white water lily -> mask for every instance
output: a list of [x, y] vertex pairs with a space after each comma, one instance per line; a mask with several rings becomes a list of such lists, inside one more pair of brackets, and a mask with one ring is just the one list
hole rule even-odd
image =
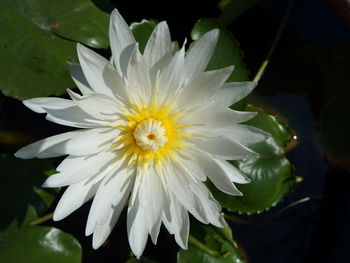
[[233, 71], [233, 66], [211, 71], [204, 71], [212, 54], [219, 35], [218, 29], [208, 32], [195, 42], [186, 55], [184, 47], [173, 54], [170, 35], [166, 22], [159, 23], [148, 41], [143, 55], [139, 50], [133, 35], [128, 26], [116, 9], [111, 15], [109, 34], [112, 53], [112, 62], [80, 44], [77, 49], [80, 65], [69, 64], [71, 75], [82, 95], [68, 90], [71, 100], [59, 98], [35, 98], [24, 101], [25, 105], [37, 113], [47, 113], [46, 118], [53, 122], [81, 129], [53, 136], [31, 144], [19, 150], [15, 156], [22, 158], [46, 158], [68, 155], [57, 168], [58, 173], [50, 176], [43, 186], [56, 187], [68, 186], [54, 212], [54, 220], [61, 220], [93, 198], [86, 226], [86, 235], [93, 234], [93, 248], [99, 248], [107, 238], [115, 225], [124, 206], [128, 205], [127, 218], [128, 239], [133, 253], [138, 257], [142, 254], [149, 235], [155, 244], [162, 223], [175, 238], [180, 247], [187, 248], [189, 229], [189, 212], [199, 221], [221, 227], [225, 225], [220, 206], [203, 182], [209, 178], [218, 189], [230, 195], [242, 195], [233, 183], [248, 183], [249, 179], [227, 161], [240, 159], [256, 154], [244, 145], [264, 141], [268, 135], [263, 131], [240, 123], [251, 119], [256, 113], [231, 110], [229, 106], [243, 98], [256, 86], [255, 82], [224, 83]]

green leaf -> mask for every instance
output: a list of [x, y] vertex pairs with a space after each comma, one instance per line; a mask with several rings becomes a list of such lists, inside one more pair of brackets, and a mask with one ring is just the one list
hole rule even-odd
[[56, 1], [18, 0], [0, 0], [0, 9], [3, 13], [0, 17], [0, 58], [0, 89], [5, 95], [20, 99], [52, 95], [61, 95], [65, 93], [67, 88], [75, 87], [68, 72], [66, 64], [67, 60], [77, 61], [75, 41], [79, 41], [93, 47], [105, 49], [108, 45], [107, 29], [108, 25], [108, 15], [97, 9], [91, 1], [85, 0], [64, 1], [60, 0]]
[[211, 30], [216, 28], [220, 29], [220, 35], [215, 49], [212, 57], [208, 65], [207, 70], [219, 69], [228, 66], [233, 65], [236, 67], [227, 82], [238, 81], [245, 81], [249, 80], [249, 72], [246, 68], [243, 62], [243, 53], [239, 46], [238, 42], [231, 33], [232, 32], [228, 31], [220, 21], [216, 19], [202, 19], [197, 22], [193, 28], [191, 34], [191, 39], [196, 40], [201, 36], [207, 32]]
[[57, 191], [53, 189], [45, 189], [41, 187], [47, 176], [48, 171], [52, 170], [52, 166], [51, 161], [34, 159], [30, 160], [23, 160], [8, 156], [2, 155], [0, 158], [0, 166], [2, 171], [0, 177], [1, 181], [0, 188], [0, 210], [3, 211], [0, 218], [0, 230], [2, 230], [11, 224], [12, 227], [17, 226], [22, 226], [29, 223], [42, 215], [46, 211], [53, 201], [57, 194]]
[[139, 44], [139, 48], [141, 53], [143, 53], [148, 40], [155, 27], [157, 26], [157, 22], [154, 20], [148, 20], [144, 19], [140, 22], [135, 22], [130, 25], [131, 30], [133, 33], [136, 40]]
[[290, 192], [294, 187], [296, 183], [293, 167], [290, 163], [284, 156], [284, 152], [283, 148], [291, 141], [293, 135], [286, 125], [279, 122], [275, 116], [266, 114], [263, 110], [247, 104], [246, 111], [257, 111], [259, 115], [245, 123], [264, 130], [271, 133], [272, 137], [265, 141], [248, 147], [260, 154], [260, 157], [252, 157], [234, 162], [235, 165], [252, 180], [249, 184], [236, 184], [237, 188], [243, 193], [243, 197], [230, 196], [219, 191], [209, 183], [209, 185], [215, 197], [223, 207], [233, 212], [248, 213], [248, 214], [262, 212], [273, 206], [282, 200], [284, 196]]
[[221, 0], [219, 3], [219, 7], [222, 11], [222, 13], [219, 18], [226, 25], [231, 23], [236, 19], [246, 12], [249, 9], [259, 2], [259, 0]]
[[196, 223], [191, 224], [191, 233], [189, 237], [189, 247], [187, 251], [182, 249], [178, 252], [177, 263], [194, 263], [192, 262], [201, 263], [243, 263], [247, 261], [243, 251], [239, 248], [237, 244], [233, 239], [231, 230], [229, 227], [223, 228], [217, 228], [213, 226], [208, 226]]
[[71, 235], [52, 227], [42, 226], [26, 226], [19, 229], [13, 229], [0, 233], [0, 248], [1, 262], [6, 263], [17, 263], [21, 262], [32, 263], [44, 262], [57, 263], [81, 263], [82, 254], [81, 247], [78, 241]]

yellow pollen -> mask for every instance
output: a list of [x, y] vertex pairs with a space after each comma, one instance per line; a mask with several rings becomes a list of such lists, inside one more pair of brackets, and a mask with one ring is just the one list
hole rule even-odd
[[123, 158], [129, 158], [128, 166], [137, 166], [144, 170], [151, 165], [157, 166], [164, 164], [165, 158], [172, 159], [178, 151], [185, 147], [189, 147], [185, 140], [191, 136], [183, 129], [187, 127], [179, 122], [184, 117], [183, 113], [172, 112], [173, 104], [158, 106], [156, 100], [151, 100], [150, 104], [141, 106], [135, 104], [130, 108], [124, 110], [125, 124], [119, 125], [115, 128], [122, 130], [112, 147], [114, 149], [123, 149]]

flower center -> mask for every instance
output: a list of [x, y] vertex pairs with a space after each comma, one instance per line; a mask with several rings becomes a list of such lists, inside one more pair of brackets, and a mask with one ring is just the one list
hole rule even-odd
[[142, 150], [147, 151], [156, 152], [158, 148], [163, 147], [168, 140], [166, 134], [166, 130], [161, 121], [156, 120], [151, 118], [149, 118], [137, 124], [134, 130], [133, 135], [136, 143]]

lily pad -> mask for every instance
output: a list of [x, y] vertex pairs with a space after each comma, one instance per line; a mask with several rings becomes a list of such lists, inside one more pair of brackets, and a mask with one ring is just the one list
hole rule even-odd
[[178, 252], [177, 263], [190, 263], [194, 262], [199, 263], [243, 263], [247, 261], [243, 251], [239, 248], [237, 244], [233, 239], [231, 229], [228, 227], [222, 228], [217, 228], [213, 226], [207, 226], [191, 222], [191, 234], [189, 238], [189, 247], [187, 251], [182, 249]]
[[34, 159], [30, 160], [23, 160], [8, 156], [2, 155], [0, 158], [0, 166], [2, 171], [0, 177], [1, 181], [0, 188], [0, 210], [3, 212], [0, 218], [0, 231], [10, 226], [22, 226], [27, 224], [41, 216], [48, 208], [54, 200], [57, 194], [57, 189], [45, 189], [41, 187], [47, 176], [53, 168], [51, 161]]
[[35, 97], [64, 94], [67, 88], [73, 88], [74, 86], [67, 69], [66, 60], [77, 61], [75, 43], [77, 41], [96, 48], [106, 48], [108, 44], [108, 15], [101, 11], [89, 0], [58, 1], [14, 0], [0, 0], [0, 9], [3, 13], [0, 17], [0, 69], [0, 89], [5, 95], [20, 99], [25, 99]]
[[236, 184], [237, 188], [243, 193], [243, 197], [230, 196], [219, 191], [211, 186], [215, 198], [219, 201], [222, 206], [232, 212], [246, 213], [251, 214], [265, 211], [282, 200], [284, 196], [290, 192], [296, 184], [296, 179], [293, 167], [284, 155], [284, 147], [292, 140], [293, 134], [286, 125], [281, 123], [276, 117], [265, 113], [263, 110], [247, 104], [246, 111], [257, 111], [259, 115], [245, 123], [247, 124], [262, 129], [268, 132], [272, 135], [268, 140], [250, 146], [251, 149], [259, 153], [260, 157], [252, 157], [232, 163], [245, 173], [252, 181], [248, 184]]
[[71, 235], [52, 227], [42, 226], [26, 226], [19, 229], [12, 229], [0, 233], [0, 248], [1, 262], [6, 263], [16, 263], [20, 262], [33, 263], [41, 262], [60, 263], [64, 262], [71, 263], [81, 263], [82, 254], [81, 247], [78, 241]]

